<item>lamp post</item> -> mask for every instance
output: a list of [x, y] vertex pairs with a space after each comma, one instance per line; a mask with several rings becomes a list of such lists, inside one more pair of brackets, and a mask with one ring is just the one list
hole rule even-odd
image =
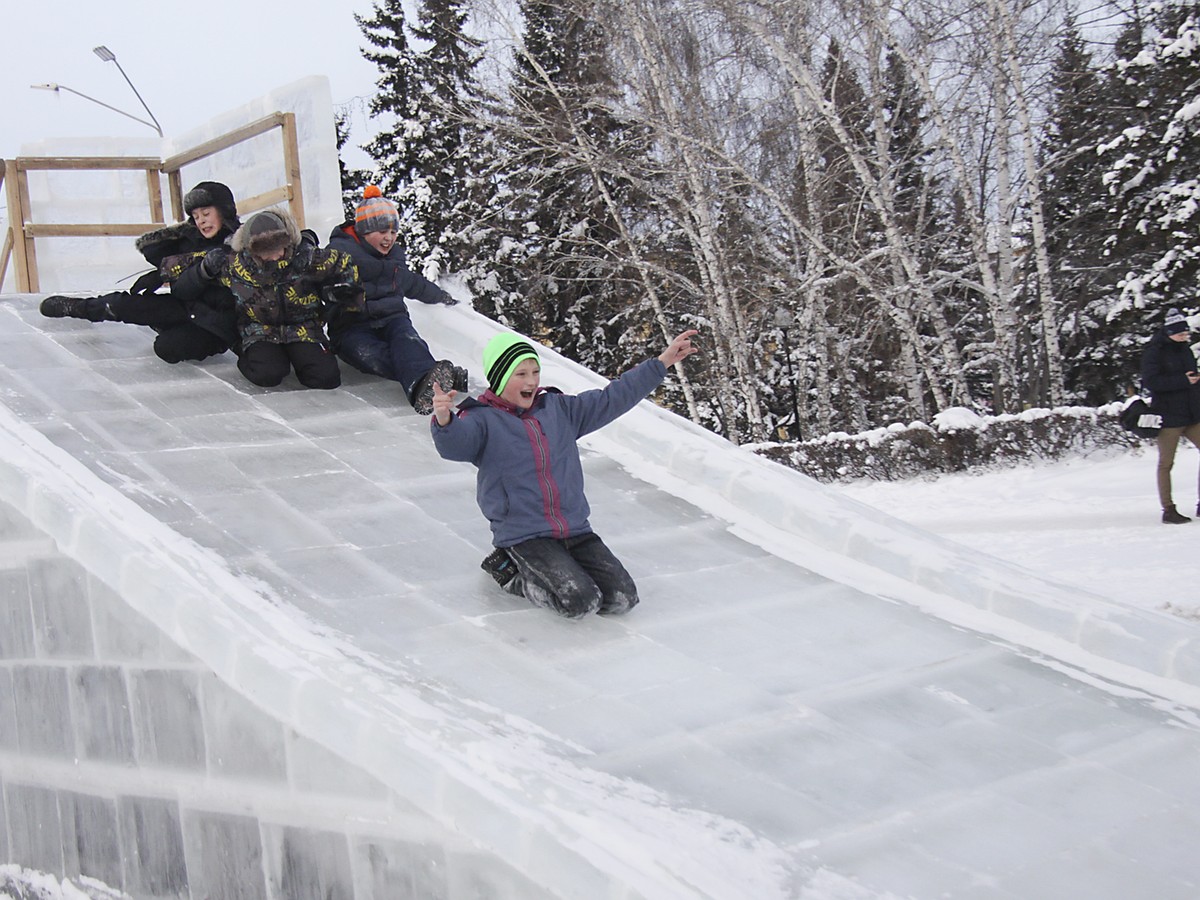
[[[114, 63], [153, 122], [152, 126], [162, 138], [163, 132], [156, 118], [121, 66], [114, 53], [105, 46], [101, 45], [93, 48], [93, 52], [103, 61]], [[150, 124], [140, 119], [145, 124]]]
[[76, 95], [150, 127], [155, 128], [161, 137], [162, 133], [156, 124], [147, 121], [67, 86], [53, 83], [31, 85], [31, 89], [47, 90], [56, 92], [65, 91]]
[[793, 321], [791, 313], [786, 309], [781, 307], [775, 313], [775, 323], [781, 330], [786, 369], [791, 387], [791, 403], [796, 439], [801, 440], [801, 426], [798, 407], [796, 378], [794, 372], [788, 335], [789, 327]]

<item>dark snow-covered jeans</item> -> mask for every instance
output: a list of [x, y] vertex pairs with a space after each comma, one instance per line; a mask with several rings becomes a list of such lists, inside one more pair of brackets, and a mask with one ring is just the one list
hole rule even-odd
[[415, 329], [406, 311], [383, 319], [354, 325], [335, 335], [333, 339], [335, 352], [344, 361], [363, 372], [399, 382], [412, 402], [418, 381], [433, 368], [435, 361], [428, 346]]
[[572, 619], [591, 613], [617, 614], [626, 612], [638, 603], [636, 586], [625, 568], [596, 534], [590, 533], [561, 540], [546, 538], [534, 539], [506, 548], [518, 567], [518, 574], [504, 589]]

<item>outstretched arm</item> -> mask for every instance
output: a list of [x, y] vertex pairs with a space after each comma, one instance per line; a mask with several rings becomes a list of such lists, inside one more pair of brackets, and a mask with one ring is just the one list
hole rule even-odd
[[691, 338], [697, 334], [698, 330], [687, 330], [676, 337], [658, 357], [665, 367], [669, 368], [694, 353], [699, 350], [691, 344]]

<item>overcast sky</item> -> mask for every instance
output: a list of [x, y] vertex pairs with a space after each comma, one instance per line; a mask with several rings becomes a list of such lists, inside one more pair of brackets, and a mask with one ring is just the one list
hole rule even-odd
[[122, 0], [24, 0], [6, 4], [0, 35], [0, 155], [7, 159], [19, 154], [23, 144], [51, 136], [156, 136], [153, 129], [73, 94], [30, 89], [31, 84], [58, 83], [144, 119], [150, 119], [114, 63], [102, 61], [92, 50], [97, 44], [109, 47], [167, 135], [182, 133], [282, 85], [310, 75], [328, 76], [335, 108], [349, 107], [355, 135], [370, 136], [365, 104], [373, 93], [378, 70], [360, 55], [365, 42], [352, 14], [371, 15], [373, 0], [331, 0], [312, 4], [273, 0], [210, 0], [200, 4]]

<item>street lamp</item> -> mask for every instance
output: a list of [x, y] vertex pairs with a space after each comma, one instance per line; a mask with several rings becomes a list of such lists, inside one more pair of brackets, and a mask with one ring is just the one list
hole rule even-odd
[[163, 132], [157, 120], [121, 66], [114, 53], [105, 46], [101, 45], [93, 48], [93, 52], [103, 61], [114, 63], [153, 122], [153, 126], [162, 138]]
[[157, 130], [161, 138], [162, 133], [157, 124], [149, 122], [88, 95], [67, 86], [54, 83], [47, 83], [43, 84], [36, 84], [29, 86], [33, 89], [47, 90], [57, 92], [66, 91], [88, 100]]

